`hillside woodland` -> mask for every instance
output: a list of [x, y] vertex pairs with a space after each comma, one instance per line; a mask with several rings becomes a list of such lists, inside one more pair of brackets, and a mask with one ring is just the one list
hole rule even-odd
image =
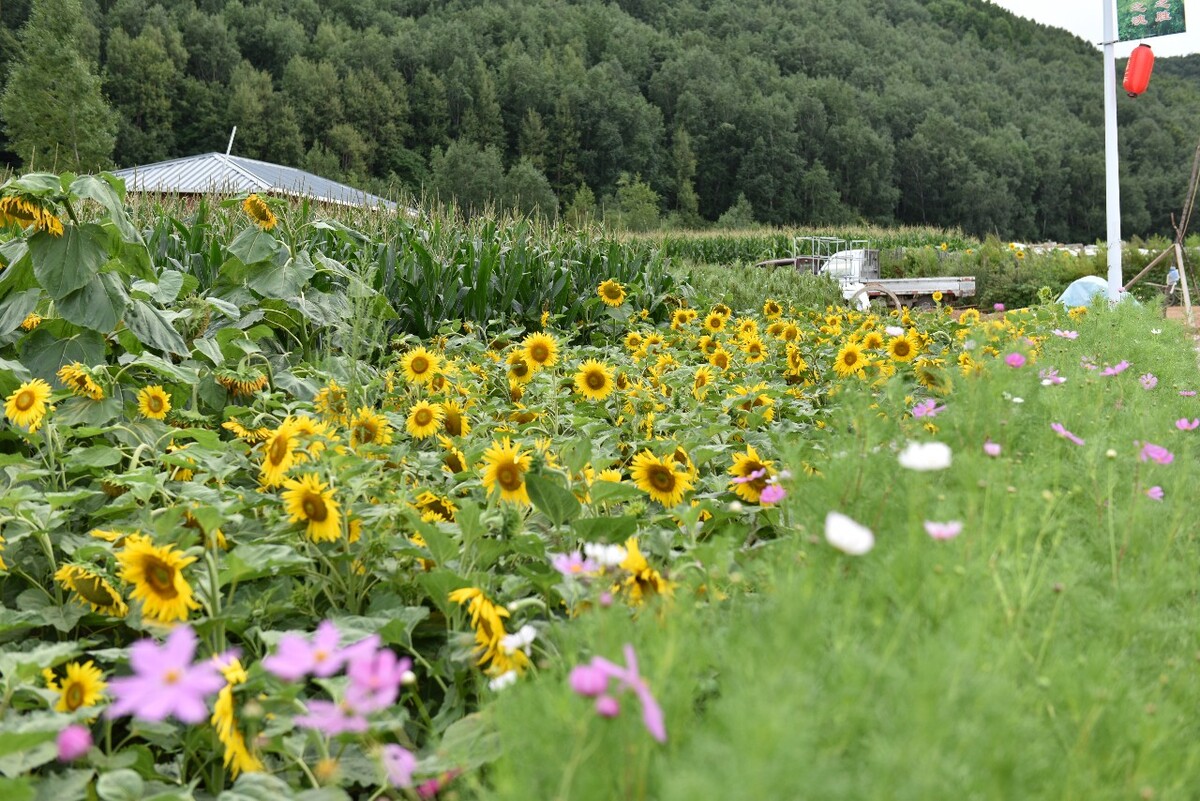
[[[238, 125], [235, 154], [293, 165], [382, 192], [436, 193], [472, 210], [488, 204], [572, 217], [602, 213], [631, 228], [755, 221], [773, 224], [933, 224], [1008, 238], [1089, 241], [1103, 234], [1102, 58], [1090, 42], [1022, 19], [981, 0], [621, 0], [449, 0], [5, 0], [0, 6], [0, 115], [5, 123], [0, 155], [10, 168], [74, 169], [133, 165], [225, 148], [232, 126]], [[1179, 208], [1200, 126], [1200, 61], [1163, 59], [1146, 95], [1120, 99], [1124, 231], [1129, 236], [1168, 232], [1171, 212]], [[54, 118], [54, 94], [72, 98], [70, 120]]]

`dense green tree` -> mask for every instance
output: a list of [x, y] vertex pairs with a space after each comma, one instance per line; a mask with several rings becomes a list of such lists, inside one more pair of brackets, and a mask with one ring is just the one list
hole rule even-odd
[[35, 0], [28, 22], [20, 34], [21, 55], [11, 69], [0, 103], [0, 115], [3, 119], [10, 149], [19, 155], [25, 165], [53, 169], [87, 170], [107, 165], [110, 161], [115, 141], [115, 115], [102, 96], [100, 79], [80, 52], [83, 22], [80, 0]]
[[453, 201], [461, 208], [470, 213], [476, 213], [495, 203], [504, 177], [504, 172], [499, 151], [494, 147], [483, 148], [471, 141], [461, 140], [452, 143], [443, 151], [439, 149], [435, 150], [432, 157], [430, 182], [434, 191], [443, 202]]
[[107, 42], [108, 55], [104, 71], [104, 90], [119, 115], [114, 158], [117, 164], [127, 166], [163, 160], [173, 154], [175, 145], [173, 98], [177, 95], [187, 57], [178, 32], [173, 29], [166, 34], [157, 27], [147, 27], [133, 40], [121, 29], [113, 30]]
[[558, 208], [558, 201], [545, 175], [527, 159], [522, 159], [511, 167], [504, 179], [503, 185], [502, 202], [504, 207], [526, 214], [552, 218], [556, 215]]

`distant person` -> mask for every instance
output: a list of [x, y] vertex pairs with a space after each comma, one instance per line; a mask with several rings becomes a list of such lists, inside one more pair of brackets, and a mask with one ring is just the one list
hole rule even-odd
[[1172, 265], [1167, 275], [1167, 294], [1168, 298], [1173, 298], [1180, 279], [1180, 274], [1176, 266]]

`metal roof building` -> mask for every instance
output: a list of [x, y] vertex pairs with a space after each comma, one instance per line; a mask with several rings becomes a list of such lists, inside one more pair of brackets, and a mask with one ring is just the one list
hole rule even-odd
[[398, 208], [396, 203], [340, 183], [335, 182], [298, 169], [242, 157], [212, 152], [114, 171], [114, 175], [126, 180], [127, 191], [165, 194], [258, 193], [310, 198], [317, 201], [342, 205], [383, 207], [393, 211]]

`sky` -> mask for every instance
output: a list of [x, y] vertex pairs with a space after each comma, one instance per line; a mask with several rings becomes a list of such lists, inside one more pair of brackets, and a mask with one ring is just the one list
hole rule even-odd
[[[1090, 42], [1099, 45], [1102, 39], [1103, 27], [1103, 3], [1111, 0], [991, 0], [994, 4], [1043, 24], [1066, 29]], [[1185, 14], [1188, 25], [1187, 33], [1152, 38], [1143, 41], [1151, 46], [1156, 57], [1163, 56], [1183, 55], [1200, 52], [1200, 0], [1185, 0]], [[1121, 42], [1116, 45], [1115, 51], [1118, 58], [1126, 56], [1138, 43]]]

